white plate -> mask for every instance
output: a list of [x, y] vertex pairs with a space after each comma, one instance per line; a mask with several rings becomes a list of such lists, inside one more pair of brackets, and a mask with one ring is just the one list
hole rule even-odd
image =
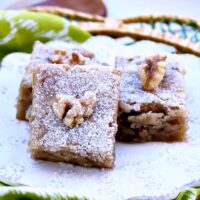
[[62, 163], [54, 163], [43, 161], [35, 161], [31, 159], [27, 149], [29, 133], [28, 123], [15, 120], [15, 115], [16, 111], [15, 107], [19, 84], [25, 67], [29, 60], [29, 54], [22, 54], [16, 53], [7, 56], [2, 63], [2, 68], [0, 72], [0, 180], [23, 184], [36, 187], [59, 189], [70, 194], [74, 194], [99, 199], [125, 199], [135, 197], [148, 196], [148, 199], [154, 198], [165, 200], [176, 196], [180, 190], [188, 186], [200, 184], [200, 88], [200, 59], [190, 55], [179, 56], [186, 69], [186, 90], [188, 98], [187, 102], [189, 113], [189, 123], [188, 138], [186, 142], [178, 143], [169, 143], [153, 142], [141, 144], [126, 144], [116, 143], [116, 154], [115, 167], [111, 170], [88, 168]]

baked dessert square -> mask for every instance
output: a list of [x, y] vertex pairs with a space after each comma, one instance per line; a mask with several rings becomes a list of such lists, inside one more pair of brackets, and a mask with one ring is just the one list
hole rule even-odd
[[116, 69], [110, 69], [109, 67], [97, 66], [79, 66], [73, 67], [66, 65], [46, 65], [35, 68], [33, 78], [33, 96], [32, 109], [30, 119], [30, 129], [31, 131], [29, 143], [29, 151], [34, 159], [38, 159], [54, 161], [64, 161], [90, 167], [98, 167], [113, 168], [114, 154], [115, 134], [117, 131], [117, 119], [120, 79], [120, 71]]
[[[165, 141], [169, 142], [176, 141], [184, 141], [187, 128], [187, 115], [185, 98], [184, 79], [184, 69], [182, 69], [178, 61], [178, 56], [169, 54], [161, 58], [161, 55], [157, 55], [148, 57], [142, 57], [142, 56], [131, 59], [118, 58], [116, 61], [116, 67], [122, 67], [122, 76], [120, 92], [118, 124], [119, 128], [117, 135], [117, 139], [120, 141], [133, 142], [158, 141]], [[141, 68], [142, 66], [147, 68]]]
[[81, 65], [97, 63], [93, 53], [79, 47], [75, 47], [73, 48], [70, 46], [64, 46], [64, 43], [55, 43], [55, 46], [41, 43], [42, 42], [36, 42], [33, 48], [33, 53], [32, 51], [30, 62], [25, 71], [25, 73], [22, 80], [20, 84], [19, 93], [16, 106], [17, 110], [16, 118], [20, 120], [27, 120], [26, 114], [31, 104], [32, 100], [32, 72], [37, 65], [40, 64], [68, 64], [72, 66], [77, 65]]

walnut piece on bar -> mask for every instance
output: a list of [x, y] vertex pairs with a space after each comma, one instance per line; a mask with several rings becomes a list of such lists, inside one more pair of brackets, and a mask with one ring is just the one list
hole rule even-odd
[[[117, 131], [117, 118], [119, 94], [120, 80], [121, 71], [118, 69], [114, 69], [107, 66], [99, 65], [95, 64], [82, 66], [78, 65], [74, 67], [69, 66], [66, 71], [66, 65], [41, 64], [35, 68], [33, 75], [33, 93], [32, 108], [30, 120], [30, 131], [29, 148], [32, 158], [42, 160], [46, 160], [58, 162], [62, 161], [81, 165], [89, 167], [112, 168], [114, 165], [114, 159], [115, 135]], [[61, 118], [69, 114], [70, 108], [68, 108], [68, 112], [63, 114], [62, 110], [65, 97], [66, 96], [74, 106], [74, 113], [76, 110], [76, 105], [81, 105], [83, 122], [79, 125], [72, 127], [66, 126]], [[60, 108], [57, 103], [53, 110], [53, 102], [61, 101]], [[54, 109], [60, 113], [59, 117], [56, 116]], [[79, 120], [79, 118], [73, 118], [73, 120]], [[64, 95], [59, 97], [58, 95]], [[75, 105], [73, 103], [75, 99]]]
[[[72, 46], [68, 45], [64, 42], [55, 42], [54, 45], [44, 44], [38, 41], [34, 44], [34, 46], [29, 65], [26, 67], [24, 75], [22, 80], [20, 84], [19, 93], [17, 100], [17, 104], [16, 107], [17, 109], [16, 118], [20, 120], [28, 120], [28, 118], [26, 118], [26, 113], [29, 107], [32, 103], [32, 78], [33, 72], [38, 65], [43, 64], [66, 64], [65, 66], [85, 65], [92, 64], [102, 64], [97, 60], [96, 59], [94, 53], [91, 52], [85, 49], [80, 46]], [[77, 58], [71, 58], [73, 57], [79, 57]]]
[[83, 96], [82, 98], [78, 97], [74, 97], [70, 95], [57, 94], [55, 100], [55, 101], [52, 105], [54, 113], [58, 118], [62, 120], [65, 125], [69, 127], [73, 127], [79, 125], [83, 122], [85, 118], [87, 118], [91, 116], [94, 110], [94, 108], [96, 104], [96, 96], [94, 92], [90, 91], [86, 91]]
[[77, 52], [73, 52], [71, 55], [70, 60], [69, 58], [69, 63], [72, 64], [76, 65], [76, 64], [80, 65], [84, 65], [85, 63], [85, 59], [83, 55]]
[[152, 91], [156, 89], [159, 85], [163, 78], [165, 74], [166, 64], [166, 56], [164, 55], [155, 55], [157, 56], [153, 56], [146, 58], [144, 62], [139, 66], [138, 71], [139, 76], [142, 83], [143, 88], [148, 91]]
[[58, 64], [62, 64], [66, 58], [67, 57], [67, 53], [66, 50], [55, 49], [53, 54], [50, 56], [49, 57], [49, 61], [51, 61], [53, 63]]
[[84, 110], [84, 117], [90, 117], [94, 110], [94, 108], [96, 104], [96, 94], [94, 92], [90, 91], [86, 91], [84, 94], [84, 95], [81, 99], [81, 105], [83, 106]]
[[186, 97], [184, 83], [184, 69], [178, 55], [171, 54], [167, 54], [166, 63], [166, 70], [163, 79], [155, 90], [150, 92], [142, 88], [141, 81], [137, 71], [143, 61], [150, 58], [145, 56], [141, 56], [131, 61], [121, 58], [116, 61], [116, 67], [121, 67], [123, 70], [120, 88], [119, 108], [118, 117], [118, 127], [117, 140], [125, 142], [138, 142], [157, 141], [172, 142], [185, 140], [188, 126], [188, 117], [186, 105]]
[[94, 58], [94, 54], [84, 49], [77, 49], [75, 48], [67, 52], [66, 50], [59, 49], [55, 49], [53, 53], [50, 55], [49, 55], [48, 59], [51, 63], [58, 64], [63, 64], [80, 65], [84, 65], [87, 59], [92, 59]]

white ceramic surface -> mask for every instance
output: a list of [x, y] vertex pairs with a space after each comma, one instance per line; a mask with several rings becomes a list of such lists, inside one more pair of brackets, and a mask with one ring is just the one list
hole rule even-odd
[[[0, 72], [0, 174], [0, 180], [5, 180], [11, 182], [20, 183], [34, 187], [38, 187], [59, 189], [70, 194], [75, 194], [83, 196], [94, 197], [97, 199], [126, 199], [132, 197], [148, 196], [148, 199], [168, 199], [176, 196], [179, 191], [188, 186], [200, 184], [200, 130], [200, 92], [199, 88], [200, 82], [200, 59], [190, 55], [180, 56], [180, 62], [186, 67], [186, 82], [187, 102], [189, 113], [189, 123], [188, 138], [186, 142], [180, 143], [169, 143], [153, 142], [141, 144], [125, 144], [117, 143], [116, 148], [116, 155], [115, 166], [113, 170], [97, 169], [86, 168], [69, 164], [59, 163], [53, 163], [42, 161], [35, 161], [31, 159], [27, 149], [29, 133], [28, 123], [15, 120], [16, 111], [15, 107], [19, 84], [21, 78], [25, 67], [29, 60], [29, 55], [16, 53], [7, 56], [2, 63], [2, 68]], [[155, 48], [156, 44], [152, 44], [147, 48], [148, 42], [143, 44], [139, 47], [153, 52]], [[163, 50], [161, 46], [159, 51]]]

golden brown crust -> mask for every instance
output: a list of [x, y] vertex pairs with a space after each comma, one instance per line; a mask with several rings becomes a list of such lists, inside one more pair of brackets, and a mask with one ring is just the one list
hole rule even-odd
[[26, 117], [26, 112], [29, 108], [30, 105], [32, 101], [32, 87], [30, 87], [30, 85], [26, 83], [25, 79], [24, 78], [21, 82], [19, 92], [18, 98], [16, 106], [17, 111], [16, 116], [17, 119], [20, 120], [27, 120]]

